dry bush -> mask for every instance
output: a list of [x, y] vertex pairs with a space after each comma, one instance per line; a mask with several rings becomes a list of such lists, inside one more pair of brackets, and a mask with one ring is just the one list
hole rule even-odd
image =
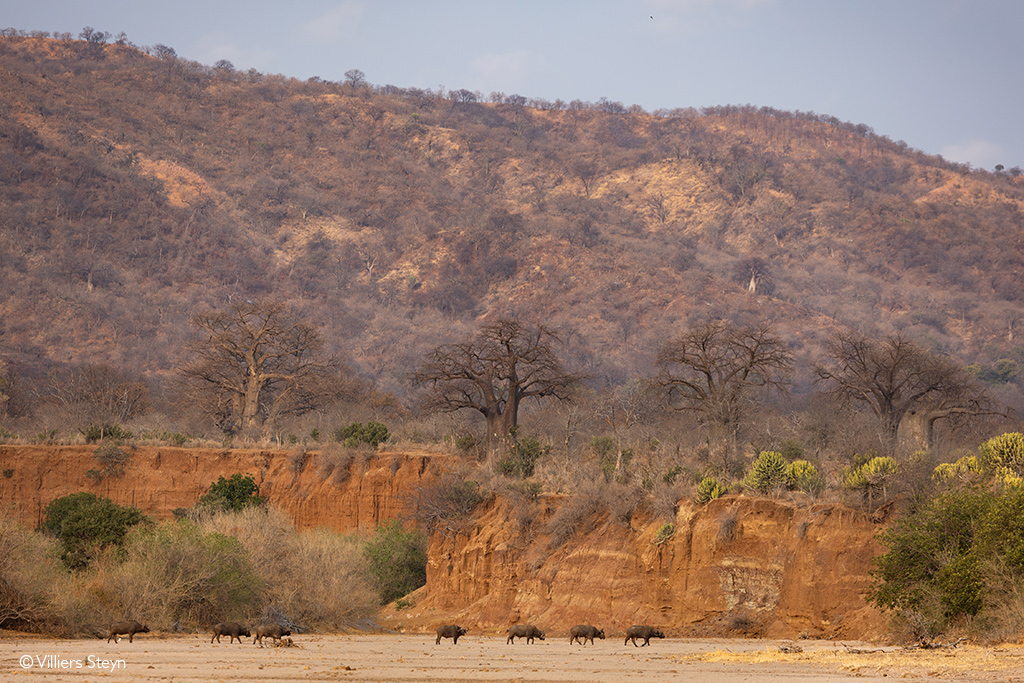
[[974, 623], [975, 636], [995, 642], [1008, 642], [1019, 638], [1024, 631], [1024, 580], [1019, 569], [1011, 568], [1003, 558], [993, 557], [982, 564], [983, 580], [987, 589], [986, 602], [982, 617]]
[[482, 488], [478, 481], [467, 478], [466, 473], [448, 472], [427, 483], [420, 486], [413, 495], [411, 503], [415, 511], [415, 518], [426, 527], [429, 532], [439, 531], [447, 535], [455, 534], [462, 529], [477, 506], [489, 499], [492, 494]]
[[341, 487], [347, 482], [351, 474], [351, 468], [356, 456], [356, 451], [336, 443], [324, 445], [319, 457], [317, 467], [317, 474], [321, 480], [330, 480], [332, 484]]
[[591, 484], [581, 489], [574, 495], [564, 501], [548, 522], [546, 530], [549, 536], [548, 548], [554, 550], [563, 545], [578, 534], [585, 534], [596, 528], [599, 515], [604, 511], [604, 497], [602, 488], [595, 484]]
[[237, 512], [226, 512], [212, 516], [203, 523], [204, 529], [236, 537], [250, 554], [263, 587], [261, 612], [263, 616], [284, 615], [290, 620], [306, 627], [333, 629], [349, 627], [369, 617], [377, 609], [379, 597], [373, 587], [368, 564], [362, 554], [360, 543], [352, 537], [325, 531], [298, 533], [284, 514], [273, 508], [265, 509], [250, 508]]
[[629, 526], [635, 513], [647, 503], [647, 496], [641, 487], [630, 484], [611, 484], [604, 487], [601, 492], [603, 506], [608, 512], [610, 521], [625, 527]]
[[678, 507], [678, 502], [687, 496], [686, 489], [683, 485], [675, 483], [671, 484], [661, 483], [655, 483], [650, 492], [650, 503], [652, 511], [656, 518], [660, 519], [675, 520]]
[[315, 530], [294, 536], [289, 572], [275, 577], [276, 581], [272, 584], [269, 577], [264, 577], [267, 586], [264, 598], [267, 607], [290, 615], [293, 620], [307, 627], [334, 630], [353, 627], [369, 619], [379, 606], [379, 595], [374, 588], [368, 565], [357, 539], [325, 530]]
[[538, 499], [543, 489], [541, 484], [532, 480], [524, 481], [510, 481], [502, 478], [492, 481], [491, 485], [496, 494], [507, 500], [505, 521], [511, 524], [516, 533], [528, 539], [532, 536], [531, 532], [539, 514]]
[[199, 525], [186, 521], [161, 523], [151, 530], [138, 530], [130, 535], [125, 545], [126, 557], [122, 563], [109, 553], [97, 573], [107, 578], [106, 584], [117, 597], [117, 607], [111, 617], [131, 617], [167, 629], [180, 628], [181, 624], [204, 626], [228, 619], [240, 620], [249, 616], [258, 606], [263, 587], [250, 554], [236, 538], [207, 531]]
[[137, 618], [135, 615], [124, 615], [116, 593], [112, 591], [103, 568], [102, 558], [93, 569], [73, 574], [61, 570], [50, 587], [48, 602], [51, 619], [48, 629], [60, 637], [106, 636], [105, 628], [112, 620], [112, 616]]
[[0, 628], [11, 629], [25, 628], [36, 629], [52, 623], [52, 611], [49, 605], [50, 592], [62, 573], [56, 559], [56, 541], [23, 526], [8, 514], [0, 514]]

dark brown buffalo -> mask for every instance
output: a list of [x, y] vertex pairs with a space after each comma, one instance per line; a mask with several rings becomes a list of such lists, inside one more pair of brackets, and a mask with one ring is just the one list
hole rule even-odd
[[115, 622], [110, 625], [109, 630], [108, 643], [112, 638], [116, 644], [119, 640], [118, 635], [128, 635], [129, 642], [133, 642], [133, 636], [138, 633], [149, 633], [148, 626], [143, 625], [136, 621], [132, 620], [125, 620], [127, 621]]
[[283, 637], [291, 635], [290, 631], [275, 623], [266, 623], [258, 626], [255, 631], [254, 644], [258, 642], [262, 648], [263, 644], [263, 638], [272, 638], [275, 644]]
[[520, 624], [511, 626], [508, 631], [508, 636], [507, 643], [514, 643], [515, 637], [526, 638], [528, 644], [532, 643], [534, 639], [545, 640], [545, 634], [533, 625], [524, 625]]
[[591, 625], [577, 625], [572, 628], [570, 632], [570, 644], [578, 640], [580, 644], [585, 645], [588, 639], [592, 645], [595, 638], [605, 639], [605, 633], [603, 629], [598, 629]]
[[457, 644], [458, 638], [466, 634], [467, 630], [461, 626], [455, 625], [445, 625], [437, 627], [437, 635], [436, 644], [440, 644], [442, 638], [453, 638], [453, 644]]
[[216, 624], [213, 628], [213, 637], [210, 639], [212, 644], [215, 638], [219, 644], [221, 635], [229, 635], [229, 643], [233, 642], [237, 637], [239, 644], [242, 636], [249, 637], [251, 632], [248, 629], [236, 622], [224, 622]]
[[637, 646], [636, 639], [644, 639], [644, 646], [649, 645], [650, 638], [664, 638], [665, 636], [663, 632], [648, 625], [633, 625], [627, 629], [626, 638], [624, 644], [628, 644], [632, 640], [635, 647]]

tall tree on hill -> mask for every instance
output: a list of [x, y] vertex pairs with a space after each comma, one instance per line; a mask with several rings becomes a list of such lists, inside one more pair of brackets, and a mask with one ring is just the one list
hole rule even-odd
[[897, 334], [880, 341], [856, 332], [839, 332], [833, 336], [828, 345], [829, 363], [815, 367], [818, 381], [824, 383], [828, 393], [866, 404], [879, 419], [885, 448], [891, 453], [896, 449], [900, 425], [911, 420], [923, 447], [931, 447], [934, 422], [958, 414], [974, 415], [1000, 414], [990, 408], [988, 397], [960, 364], [953, 360], [934, 355]]
[[710, 321], [699, 325], [677, 336], [663, 345], [657, 357], [660, 372], [652, 382], [665, 391], [672, 406], [677, 410], [697, 413], [708, 423], [710, 439], [735, 451], [737, 438], [745, 407], [752, 391], [759, 388], [782, 387], [792, 364], [791, 356], [782, 340], [773, 334], [767, 323], [749, 327], [739, 327], [725, 321]]
[[195, 315], [192, 320], [203, 336], [191, 346], [196, 360], [180, 369], [192, 395], [211, 408], [225, 433], [254, 433], [280, 416], [307, 412], [339, 394], [340, 385], [336, 380], [340, 365], [335, 359], [322, 357], [323, 339], [315, 328], [290, 316], [280, 302], [247, 302], [231, 305], [227, 310]]
[[550, 397], [567, 400], [574, 385], [584, 378], [582, 374], [567, 371], [553, 350], [553, 345], [560, 340], [556, 333], [543, 326], [531, 326], [515, 320], [505, 319], [486, 325], [470, 340], [438, 346], [431, 351], [413, 378], [414, 384], [427, 386], [431, 389], [430, 406], [442, 412], [453, 412], [466, 408], [478, 411], [486, 419], [488, 445], [493, 447], [507, 439], [517, 426], [519, 409], [523, 399]]

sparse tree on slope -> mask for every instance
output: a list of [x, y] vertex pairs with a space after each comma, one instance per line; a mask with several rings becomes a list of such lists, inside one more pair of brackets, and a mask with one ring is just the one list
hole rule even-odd
[[331, 381], [339, 365], [332, 359], [321, 357], [322, 339], [317, 329], [289, 316], [281, 303], [254, 303], [248, 302], [232, 305], [226, 310], [197, 315], [191, 320], [204, 336], [192, 346], [196, 360], [182, 369], [182, 373], [197, 397], [214, 404], [222, 427], [227, 433], [254, 432], [279, 415], [305, 413], [328, 398], [338, 388]]
[[413, 378], [416, 384], [429, 386], [431, 390], [430, 406], [443, 412], [453, 412], [466, 408], [480, 412], [486, 419], [489, 444], [493, 446], [507, 438], [517, 424], [519, 407], [524, 399], [550, 397], [565, 400], [583, 375], [566, 371], [552, 347], [559, 339], [555, 333], [543, 326], [531, 326], [515, 320], [501, 320], [483, 327], [470, 341], [442, 345], [432, 350]]
[[768, 323], [750, 327], [738, 327], [726, 321], [710, 321], [702, 324], [668, 341], [660, 350], [657, 361], [661, 371], [653, 383], [666, 391], [673, 406], [679, 410], [695, 412], [707, 421], [712, 439], [734, 448], [746, 401], [752, 391], [759, 388], [782, 387], [792, 364], [791, 356], [782, 340], [773, 334]]
[[829, 393], [867, 404], [880, 421], [885, 446], [890, 453], [895, 450], [900, 426], [908, 417], [918, 421], [924, 446], [930, 446], [932, 428], [936, 420], [956, 414], [992, 414], [996, 412], [987, 408], [988, 399], [960, 364], [950, 359], [937, 356], [898, 335], [878, 341], [856, 332], [839, 332], [830, 340], [828, 347], [829, 363], [815, 368], [819, 381], [825, 384]]

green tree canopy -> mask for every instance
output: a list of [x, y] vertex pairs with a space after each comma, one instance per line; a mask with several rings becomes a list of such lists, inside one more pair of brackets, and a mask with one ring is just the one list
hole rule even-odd
[[87, 567], [101, 550], [110, 546], [121, 546], [129, 529], [145, 522], [146, 518], [138, 508], [117, 505], [110, 500], [88, 492], [79, 492], [56, 499], [45, 509], [42, 529], [56, 537], [61, 543], [61, 560], [70, 569], [81, 569]]

